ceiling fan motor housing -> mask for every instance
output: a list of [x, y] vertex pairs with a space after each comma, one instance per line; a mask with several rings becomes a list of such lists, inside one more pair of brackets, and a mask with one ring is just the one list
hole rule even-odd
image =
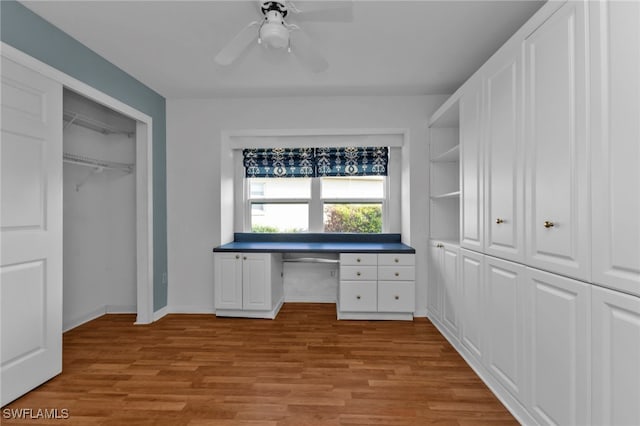
[[265, 42], [269, 46], [275, 48], [284, 48], [289, 46], [289, 31], [284, 24], [284, 15], [277, 10], [270, 10], [265, 13], [265, 20], [261, 26], [259, 32], [260, 40]]
[[276, 11], [281, 14], [283, 18], [287, 16], [288, 12], [287, 7], [284, 2], [276, 1], [260, 1], [262, 12], [266, 17], [269, 11]]

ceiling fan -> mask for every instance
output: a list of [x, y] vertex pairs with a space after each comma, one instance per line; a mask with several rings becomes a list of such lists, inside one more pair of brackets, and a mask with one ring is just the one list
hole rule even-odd
[[215, 62], [224, 66], [230, 65], [247, 49], [254, 43], [270, 48], [285, 49], [292, 54], [305, 66], [315, 72], [322, 72], [328, 68], [328, 61], [317, 51], [308, 35], [298, 25], [289, 23], [284, 19], [289, 16], [301, 21], [336, 21], [347, 22], [353, 19], [351, 1], [318, 1], [314, 2], [302, 1], [299, 6], [288, 0], [270, 0], [266, 1], [258, 0], [259, 6], [264, 18], [260, 21], [253, 21], [231, 40], [214, 58]]

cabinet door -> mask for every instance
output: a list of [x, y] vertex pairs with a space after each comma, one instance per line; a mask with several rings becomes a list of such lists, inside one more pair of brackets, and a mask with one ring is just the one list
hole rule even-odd
[[588, 262], [590, 245], [589, 202], [589, 181], [587, 173], [586, 86], [584, 2], [568, 2], [525, 40], [525, 145], [528, 151], [526, 158], [526, 215], [527, 264], [543, 269], [588, 281], [590, 273]]
[[528, 338], [526, 352], [530, 358], [528, 363], [530, 382], [530, 412], [541, 424], [572, 425], [582, 425], [589, 424], [589, 337], [590, 285], [543, 271], [527, 268], [526, 272], [528, 323]]
[[635, 294], [640, 296], [640, 80], [640, 2], [601, 1], [603, 2], [590, 2], [592, 59], [592, 163], [592, 211], [593, 227], [592, 278], [594, 282]]
[[430, 318], [440, 321], [442, 317], [442, 284], [443, 280], [442, 261], [442, 248], [437, 246], [440, 243], [432, 242], [429, 248], [429, 278], [427, 292], [427, 304]]
[[640, 425], [640, 298], [594, 286], [592, 290], [592, 394], [593, 424], [604, 425]]
[[214, 253], [214, 260], [215, 275], [214, 282], [214, 289], [215, 305], [216, 309], [242, 309], [243, 305], [242, 272], [242, 261], [240, 253]]
[[483, 255], [476, 252], [461, 249], [460, 254], [460, 302], [461, 306], [460, 313], [460, 333], [461, 341], [477, 359], [481, 360], [483, 353], [483, 339], [482, 332], [485, 315], [482, 290], [483, 284]]
[[456, 247], [451, 247], [444, 245], [442, 257], [443, 284], [442, 288], [443, 292], [442, 321], [444, 325], [451, 333], [457, 337], [459, 333], [458, 312], [459, 308], [458, 273], [458, 255], [459, 249]]
[[461, 246], [467, 248], [475, 250], [483, 250], [483, 218], [482, 205], [483, 195], [481, 129], [481, 88], [479, 84], [472, 84], [460, 99], [460, 144], [461, 148], [460, 157], [461, 195], [462, 204], [460, 213], [461, 217]]
[[243, 310], [271, 310], [271, 288], [270, 279], [271, 275], [270, 268], [271, 255], [267, 253], [245, 253], [243, 257], [242, 268], [243, 286]]
[[485, 137], [483, 143], [485, 159], [485, 253], [516, 261], [522, 261], [524, 257], [523, 239], [524, 235], [523, 190], [523, 177], [524, 159], [521, 140], [521, 80], [522, 66], [521, 56], [517, 51], [498, 59], [495, 65], [489, 67], [485, 75]]
[[485, 352], [485, 365], [490, 372], [515, 398], [525, 405], [525, 398], [526, 374], [524, 352], [525, 335], [524, 312], [524, 266], [485, 255], [484, 306], [483, 315], [485, 316], [484, 325], [487, 331], [484, 342]]

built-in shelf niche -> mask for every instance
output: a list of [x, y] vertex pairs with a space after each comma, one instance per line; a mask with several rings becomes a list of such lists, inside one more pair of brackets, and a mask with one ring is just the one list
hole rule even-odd
[[429, 239], [455, 244], [459, 244], [460, 190], [460, 172], [459, 159], [460, 155], [459, 138], [459, 115], [458, 102], [453, 102], [440, 108], [434, 115], [430, 123], [430, 148], [429, 152], [430, 166], [429, 206], [430, 210]]

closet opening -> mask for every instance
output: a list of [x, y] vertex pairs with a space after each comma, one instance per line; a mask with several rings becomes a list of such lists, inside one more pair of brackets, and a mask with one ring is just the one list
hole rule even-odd
[[137, 278], [136, 185], [136, 143], [137, 121], [69, 90], [65, 89], [63, 95], [63, 332], [107, 313], [137, 313]]

